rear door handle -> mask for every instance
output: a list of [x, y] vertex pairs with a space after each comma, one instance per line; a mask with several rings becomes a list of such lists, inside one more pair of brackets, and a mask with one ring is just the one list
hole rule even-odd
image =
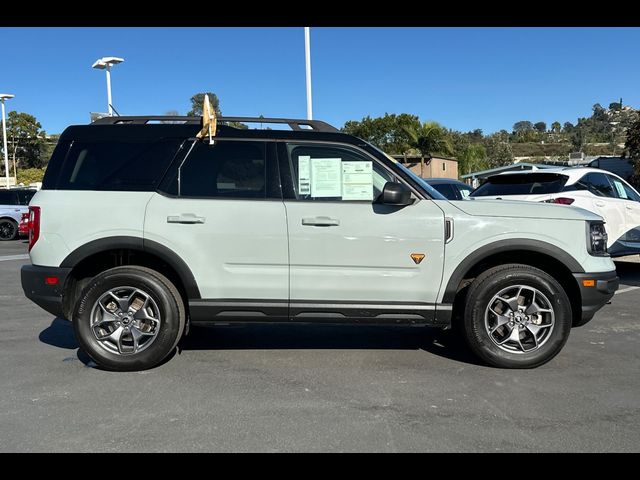
[[302, 225], [309, 226], [340, 226], [340, 220], [324, 216], [319, 216], [317, 217], [302, 218]]
[[629, 205], [627, 205], [625, 206], [627, 210], [633, 210], [633, 207]]
[[605, 203], [604, 202], [596, 201], [594, 202], [596, 206], [603, 207], [605, 206]]
[[196, 215], [192, 213], [184, 213], [186, 214], [175, 215], [167, 217], [167, 223], [192, 224], [205, 224], [205, 217], [201, 217]]

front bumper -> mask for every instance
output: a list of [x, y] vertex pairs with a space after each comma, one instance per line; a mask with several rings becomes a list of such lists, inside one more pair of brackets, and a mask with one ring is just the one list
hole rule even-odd
[[[619, 286], [619, 278], [614, 270], [609, 272], [593, 273], [573, 274], [578, 284], [581, 296], [582, 312], [580, 319], [573, 326], [582, 326], [592, 319], [597, 311], [610, 301]], [[583, 280], [594, 280], [594, 286], [584, 286]]]
[[[24, 265], [21, 270], [21, 279], [22, 287], [26, 297], [51, 314], [62, 317], [63, 316], [63, 297], [64, 287], [71, 268], [49, 267], [45, 267], [30, 265]], [[59, 282], [55, 285], [47, 285], [44, 279], [48, 277], [57, 277]]]

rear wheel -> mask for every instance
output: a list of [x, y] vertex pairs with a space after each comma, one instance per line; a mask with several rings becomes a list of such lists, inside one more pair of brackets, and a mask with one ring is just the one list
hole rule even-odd
[[470, 287], [468, 294], [463, 324], [465, 338], [471, 349], [481, 358], [491, 365], [506, 368], [531, 368], [544, 364], [557, 355], [567, 341], [570, 332], [572, 317], [570, 302], [563, 288], [555, 279], [543, 271], [533, 267], [519, 264], [509, 264], [492, 268], [477, 277]]
[[110, 370], [127, 371], [148, 369], [158, 364], [174, 350], [184, 329], [186, 315], [182, 299], [177, 289], [166, 277], [151, 269], [135, 266], [123, 266], [108, 270], [94, 277], [82, 291], [73, 316], [74, 331], [83, 350], [100, 366]]
[[0, 241], [7, 241], [14, 240], [18, 235], [18, 224], [11, 219], [0, 219]]

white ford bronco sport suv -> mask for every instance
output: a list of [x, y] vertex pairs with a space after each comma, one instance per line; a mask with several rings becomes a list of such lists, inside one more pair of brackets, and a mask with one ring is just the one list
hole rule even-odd
[[[535, 367], [552, 359], [566, 343], [571, 327], [583, 325], [612, 297], [619, 283], [614, 264], [606, 251], [607, 237], [601, 217], [584, 210], [557, 205], [502, 201], [448, 201], [416, 175], [370, 144], [319, 121], [220, 117], [221, 125], [209, 141], [197, 138], [204, 120], [193, 117], [111, 117], [65, 129], [48, 165], [42, 188], [30, 202], [30, 264], [22, 267], [22, 285], [26, 296], [50, 313], [71, 320], [80, 346], [102, 368], [125, 371], [152, 368], [170, 354], [191, 324], [245, 322], [314, 322], [424, 325], [459, 329], [472, 350], [489, 365], [511, 368]], [[288, 124], [291, 130], [234, 128], [225, 122]]]

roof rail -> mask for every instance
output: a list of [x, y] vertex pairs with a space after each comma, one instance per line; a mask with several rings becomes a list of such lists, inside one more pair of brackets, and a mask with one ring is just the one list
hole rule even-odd
[[[287, 124], [292, 130], [301, 131], [309, 130], [319, 132], [339, 132], [339, 130], [326, 122], [314, 120], [275, 118], [245, 117], [222, 117], [218, 117], [218, 122], [222, 123], [227, 122], [252, 123], [275, 124]], [[91, 123], [95, 125], [118, 124], [145, 124], [162, 122], [173, 123], [201, 124], [202, 117], [198, 116], [114, 116], [110, 117], [102, 117]]]

